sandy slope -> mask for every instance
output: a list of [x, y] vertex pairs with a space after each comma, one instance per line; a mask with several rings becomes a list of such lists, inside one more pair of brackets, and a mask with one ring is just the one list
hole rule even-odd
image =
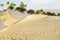
[[13, 15], [16, 16], [23, 17], [24, 18], [28, 16], [30, 16], [30, 14], [27, 14], [16, 11], [12, 10], [9, 10], [8, 12]]
[[53, 19], [45, 15], [32, 15], [28, 17], [23, 20], [15, 25], [7, 28], [5, 29], [0, 31], [0, 40], [60, 40], [60, 19], [54, 18], [53, 16]]
[[7, 11], [5, 12], [4, 13], [0, 15], [0, 19], [4, 20], [4, 24], [5, 26], [9, 26], [16, 22], [16, 21], [24, 19], [21, 17], [15, 16], [11, 14], [10, 15], [8, 11]]
[[0, 20], [0, 30], [4, 28], [5, 28], [4, 21], [5, 20]]

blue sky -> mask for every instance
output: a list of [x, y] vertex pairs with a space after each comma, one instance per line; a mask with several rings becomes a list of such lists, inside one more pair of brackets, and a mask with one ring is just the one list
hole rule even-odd
[[[3, 3], [4, 5], [7, 1], [12, 2], [17, 4], [18, 7], [18, 5], [21, 1], [25, 3], [26, 5], [27, 3], [27, 9], [60, 9], [60, 0], [4, 0], [0, 0], [0, 3]], [[5, 5], [4, 8], [8, 7]]]

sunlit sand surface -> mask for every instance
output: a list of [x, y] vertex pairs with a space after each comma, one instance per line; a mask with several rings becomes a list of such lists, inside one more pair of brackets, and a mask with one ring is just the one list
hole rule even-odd
[[[50, 18], [50, 16], [44, 15], [32, 15], [30, 16], [25, 18], [19, 22], [14, 25], [7, 27], [7, 28], [0, 31], [0, 40], [60, 40], [60, 19], [58, 17], [54, 17]], [[58, 18], [58, 19], [57, 20], [57, 18]]]

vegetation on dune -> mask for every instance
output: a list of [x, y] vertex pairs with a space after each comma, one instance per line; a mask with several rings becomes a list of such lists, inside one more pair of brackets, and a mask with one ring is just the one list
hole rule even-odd
[[[14, 10], [20, 12], [26, 12], [28, 14], [42, 14], [51, 16], [60, 16], [60, 13], [59, 13], [56, 15], [56, 13], [46, 12], [45, 13], [43, 9], [41, 9], [34, 11], [34, 9], [30, 9], [28, 10], [26, 9], [27, 5], [22, 2], [20, 3], [18, 7], [17, 8], [15, 3], [6, 2], [7, 6], [8, 6], [6, 10], [5, 8], [4, 11], [9, 10]], [[0, 4], [0, 8], [1, 6], [3, 11], [3, 8], [4, 4]]]
[[4, 4], [0, 4], [0, 8], [1, 6], [3, 11], [3, 8]]
[[16, 7], [15, 10], [16, 11], [20, 11], [20, 7]]
[[43, 12], [43, 10], [41, 8], [40, 10], [36, 10], [36, 14], [39, 14]]
[[46, 15], [55, 16], [57, 15], [55, 13], [47, 12]]
[[15, 11], [19, 11], [22, 12], [26, 11], [26, 6], [28, 5], [26, 5], [22, 2], [21, 2], [19, 7], [17, 7], [16, 6]]
[[32, 9], [26, 11], [28, 12], [26, 13], [30, 14], [34, 14], [34, 10]]
[[4, 4], [0, 4], [0, 6], [4, 6]]
[[7, 4], [9, 4], [9, 6], [7, 8], [7, 9], [12, 10], [15, 8], [13, 7], [17, 5], [16, 4], [7, 2]]
[[60, 13], [56, 14], [59, 16], [60, 16]]

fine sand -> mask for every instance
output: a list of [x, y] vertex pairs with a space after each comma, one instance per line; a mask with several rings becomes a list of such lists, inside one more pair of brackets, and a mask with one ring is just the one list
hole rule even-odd
[[[24, 19], [18, 23], [12, 26], [8, 27], [7, 28], [0, 31], [0, 40], [60, 40], [60, 19], [57, 17], [50, 18], [49, 16], [45, 15], [32, 15]], [[57, 20], [57, 18], [58, 18], [58, 19]]]

